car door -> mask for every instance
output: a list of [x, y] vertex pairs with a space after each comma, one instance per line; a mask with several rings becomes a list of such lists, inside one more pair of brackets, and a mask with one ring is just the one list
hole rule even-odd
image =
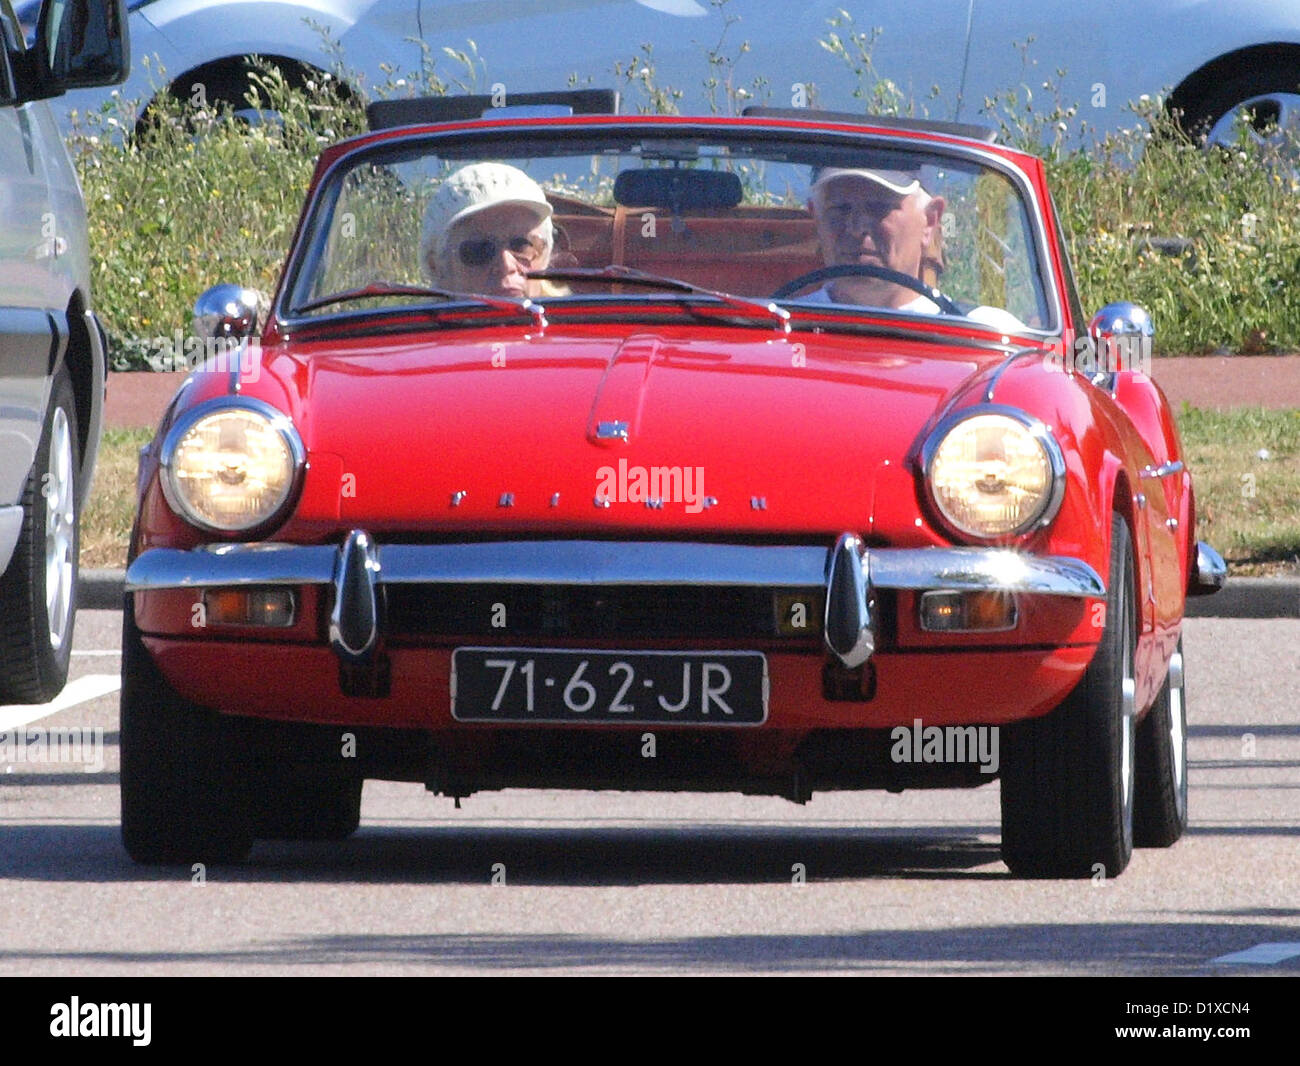
[[0, 520], [0, 546], [34, 459], [43, 423], [53, 336], [44, 301], [52, 282], [51, 267], [57, 248], [56, 231], [31, 104], [17, 105], [11, 56], [18, 49], [17, 23], [8, 0], [0, 0], [0, 29], [5, 41], [4, 55], [0, 65], [0, 197], [0, 509], [10, 509]]

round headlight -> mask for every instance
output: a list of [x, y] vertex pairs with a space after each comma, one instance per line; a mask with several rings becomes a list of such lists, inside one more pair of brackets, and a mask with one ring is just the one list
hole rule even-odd
[[931, 496], [944, 519], [956, 530], [969, 536], [989, 539], [1018, 535], [1051, 520], [1059, 507], [1063, 490], [1064, 464], [1059, 448], [1046, 427], [1021, 412], [981, 410], [977, 413], [965, 413], [939, 427], [926, 450], [925, 469]]
[[301, 441], [289, 418], [264, 402], [245, 397], [229, 397], [207, 402], [186, 413], [168, 433], [162, 453], [162, 484], [169, 504], [190, 523], [213, 532], [236, 532], [263, 526], [276, 517], [292, 498], [304, 457]]

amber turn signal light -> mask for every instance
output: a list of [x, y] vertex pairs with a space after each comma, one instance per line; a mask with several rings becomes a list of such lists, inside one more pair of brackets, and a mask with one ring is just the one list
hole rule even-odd
[[245, 626], [288, 627], [294, 622], [294, 600], [292, 590], [283, 588], [235, 588], [231, 589], [208, 589], [203, 592], [204, 616], [207, 624]]
[[1012, 594], [998, 591], [933, 591], [922, 594], [920, 608], [920, 622], [922, 630], [942, 632], [996, 631], [1015, 628], [1017, 618], [1015, 600]]

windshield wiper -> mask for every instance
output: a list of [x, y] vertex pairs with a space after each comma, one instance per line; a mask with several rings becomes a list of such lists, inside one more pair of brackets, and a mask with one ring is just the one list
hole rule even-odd
[[525, 313], [532, 317], [537, 328], [544, 329], [547, 324], [545, 307], [529, 298], [514, 299], [483, 294], [459, 292], [433, 287], [414, 286], [380, 281], [359, 287], [330, 294], [294, 307], [294, 312], [308, 312], [332, 305], [371, 297], [400, 296], [436, 297], [459, 301], [469, 301], [497, 309]]
[[644, 272], [623, 266], [611, 265], [600, 268], [548, 268], [529, 272], [529, 278], [577, 281], [607, 281], [667, 289], [714, 298], [726, 305], [748, 313], [773, 318], [779, 331], [785, 334], [791, 333], [790, 312], [771, 301], [765, 302], [711, 289], [678, 279]]

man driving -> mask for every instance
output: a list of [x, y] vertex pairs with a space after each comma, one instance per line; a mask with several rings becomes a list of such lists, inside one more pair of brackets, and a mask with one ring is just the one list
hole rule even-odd
[[421, 264], [435, 285], [452, 291], [519, 298], [540, 296], [548, 293], [544, 281], [528, 279], [528, 271], [544, 269], [549, 263], [553, 245], [552, 208], [540, 186], [519, 168], [499, 163], [476, 163], [461, 168], [448, 176], [427, 204], [423, 222], [420, 249]]
[[[945, 200], [927, 193], [915, 175], [901, 171], [866, 169], [822, 168], [813, 183], [808, 207], [815, 221], [820, 250], [827, 266], [858, 265], [885, 268], [920, 279], [923, 259], [943, 215]], [[802, 299], [813, 302], [848, 303], [937, 314], [939, 306], [913, 289], [865, 274], [837, 278]]]
[[[816, 173], [807, 208], [814, 218], [821, 252], [827, 266], [852, 265], [885, 268], [922, 281], [922, 267], [941, 222], [946, 204], [942, 196], [930, 195], [915, 173], [895, 170], [826, 167]], [[836, 278], [800, 300], [811, 302], [856, 304], [926, 314], [939, 314], [940, 305], [906, 285], [866, 274]], [[1018, 332], [1028, 328], [1015, 315], [1000, 307], [981, 305], [964, 310], [965, 317], [1002, 332]]]

